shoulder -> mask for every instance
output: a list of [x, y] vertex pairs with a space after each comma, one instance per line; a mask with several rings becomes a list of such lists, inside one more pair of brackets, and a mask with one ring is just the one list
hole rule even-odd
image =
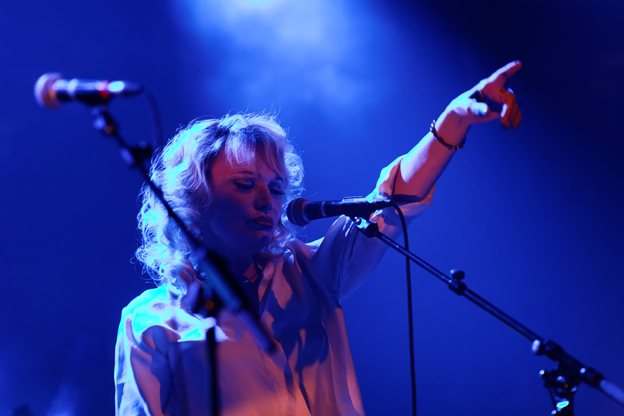
[[131, 331], [136, 338], [148, 328], [156, 326], [168, 326], [173, 316], [178, 315], [179, 303], [169, 290], [167, 284], [156, 288], [147, 290], [133, 300], [122, 310], [121, 325], [127, 331]]
[[189, 340], [196, 341], [205, 339], [205, 331], [212, 326], [212, 320], [204, 319], [189, 312], [186, 307], [182, 307], [182, 298], [179, 292], [168, 284], [157, 288], [147, 290], [133, 300], [123, 309], [120, 327], [120, 334], [133, 338], [135, 343], [146, 339], [150, 344], [155, 342], [150, 339], [157, 338], [164, 342], [176, 342], [180, 340]]
[[173, 303], [173, 299], [166, 285], [165, 285], [152, 289], [148, 289], [130, 302], [122, 311], [122, 317], [129, 317], [151, 312], [156, 311], [160, 311], [172, 305]]

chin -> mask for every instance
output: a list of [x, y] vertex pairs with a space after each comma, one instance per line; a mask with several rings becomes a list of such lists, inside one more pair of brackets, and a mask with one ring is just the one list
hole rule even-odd
[[254, 251], [258, 252], [268, 246], [273, 236], [272, 230], [271, 232], [255, 232], [249, 236], [249, 246], [254, 248]]

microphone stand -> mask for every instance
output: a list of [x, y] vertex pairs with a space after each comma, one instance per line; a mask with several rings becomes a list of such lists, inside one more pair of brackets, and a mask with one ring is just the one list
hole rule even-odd
[[608, 380], [598, 371], [585, 365], [564, 351], [564, 349], [553, 341], [544, 339], [523, 325], [468, 288], [463, 279], [465, 275], [463, 271], [457, 270], [451, 270], [451, 277], [446, 275], [380, 232], [377, 224], [359, 217], [352, 217], [358, 229], [369, 238], [375, 237], [396, 250], [433, 275], [448, 285], [449, 289], [458, 295], [463, 296], [495, 317], [532, 342], [532, 352], [537, 355], [544, 355], [557, 363], [557, 367], [551, 371], [541, 370], [540, 375], [544, 381], [544, 385], [549, 391], [554, 407], [551, 415], [573, 416], [573, 399], [579, 385], [583, 382], [597, 389], [624, 407], [624, 391]]
[[252, 332], [265, 350], [271, 352], [275, 347], [274, 341], [260, 322], [259, 314], [251, 305], [235, 279], [230, 275], [224, 262], [215, 255], [209, 252], [202, 242], [193, 235], [167, 202], [161, 189], [150, 179], [149, 171], [145, 166], [145, 162], [150, 160], [153, 152], [149, 145], [143, 143], [138, 146], [130, 147], [119, 133], [117, 125], [105, 105], [92, 107], [93, 126], [105, 136], [113, 138], [120, 147], [120, 155], [128, 166], [137, 168], [150, 188], [166, 209], [170, 218], [175, 222], [183, 233], [192, 249], [194, 256], [197, 260], [197, 268], [207, 277], [198, 296], [198, 302], [193, 308], [194, 313], [203, 313], [214, 320], [214, 324], [206, 333], [206, 343], [208, 351], [209, 373], [212, 396], [208, 398], [208, 408], [212, 410], [212, 416], [218, 416], [219, 412], [216, 342], [215, 336], [218, 312], [221, 307], [225, 307], [245, 320]]

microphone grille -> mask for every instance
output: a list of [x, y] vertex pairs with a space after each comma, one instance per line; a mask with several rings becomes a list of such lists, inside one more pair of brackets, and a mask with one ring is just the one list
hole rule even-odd
[[53, 88], [54, 83], [63, 77], [60, 73], [46, 73], [39, 77], [34, 86], [34, 95], [38, 104], [42, 107], [55, 108], [60, 107], [60, 103], [56, 98], [56, 94]]
[[294, 225], [302, 227], [310, 223], [310, 221], [305, 217], [304, 212], [304, 205], [309, 201], [303, 198], [297, 198], [289, 203], [286, 210], [287, 216], [289, 221]]

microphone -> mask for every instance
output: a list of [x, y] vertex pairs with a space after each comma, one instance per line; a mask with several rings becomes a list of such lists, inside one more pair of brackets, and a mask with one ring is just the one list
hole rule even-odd
[[78, 101], [82, 102], [90, 106], [105, 104], [116, 95], [123, 96], [135, 95], [142, 92], [142, 85], [124, 81], [86, 80], [74, 79], [68, 80], [64, 79], [60, 73], [45, 73], [36, 82], [34, 88], [34, 95], [39, 105], [43, 107], [54, 108], [58, 108], [63, 102]]
[[392, 205], [392, 201], [386, 198], [378, 199], [371, 202], [361, 197], [349, 197], [339, 201], [309, 201], [303, 198], [297, 198], [289, 203], [286, 210], [289, 221], [296, 226], [304, 226], [317, 219], [345, 215], [351, 217], [362, 217], [366, 219], [374, 212], [380, 209], [388, 207]]

